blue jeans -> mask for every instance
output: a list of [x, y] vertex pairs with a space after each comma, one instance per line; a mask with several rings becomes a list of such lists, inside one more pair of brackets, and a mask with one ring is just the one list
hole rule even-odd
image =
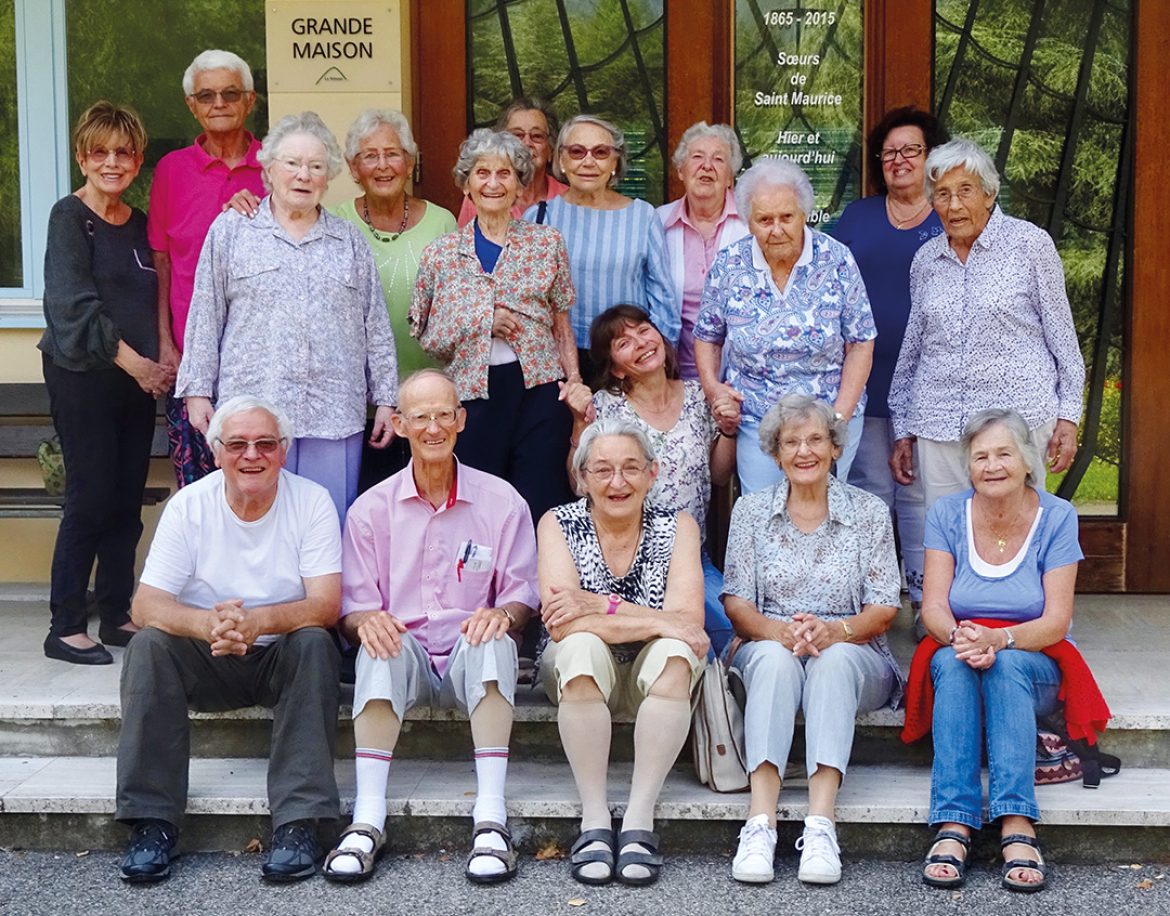
[[989, 821], [1016, 814], [1037, 822], [1041, 815], [1035, 799], [1034, 778], [1037, 716], [1055, 711], [1061, 675], [1056, 662], [1039, 652], [1016, 650], [999, 652], [991, 668], [978, 672], [956, 657], [953, 648], [943, 646], [931, 659], [931, 674], [934, 685], [933, 728], [934, 755], [929, 823], [954, 822], [976, 830], [982, 827], [981, 751], [985, 732], [989, 775]]
[[710, 639], [711, 647], [707, 658], [721, 657], [724, 649], [733, 637], [733, 629], [720, 598], [723, 588], [723, 574], [716, 568], [705, 548], [701, 555], [704, 577], [705, 618], [704, 628]]

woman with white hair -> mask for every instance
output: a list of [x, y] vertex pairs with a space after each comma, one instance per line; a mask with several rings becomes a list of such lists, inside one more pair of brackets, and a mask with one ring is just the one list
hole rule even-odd
[[736, 503], [731, 517], [723, 602], [741, 643], [731, 660], [742, 675], [746, 696], [744, 732], [752, 801], [732, 868], [734, 879], [751, 884], [773, 881], [777, 806], [798, 712], [804, 712], [809, 804], [802, 834], [795, 847], [802, 852], [797, 877], [805, 883], [834, 884], [841, 878], [841, 866], [834, 820], [836, 798], [850, 759], [856, 714], [895, 704], [901, 695], [901, 675], [884, 636], [900, 605], [900, 582], [890, 514], [879, 498], [830, 476], [831, 463], [843, 450], [846, 423], [825, 400], [789, 393], [767, 412], [759, 428], [759, 445], [785, 473], [773, 487], [748, 494]]
[[[746, 216], [751, 235], [719, 252], [711, 269], [694, 330], [696, 364], [707, 398], [717, 418], [742, 416], [737, 441], [737, 470], [745, 493], [772, 485], [783, 472], [758, 446], [760, 421], [771, 406], [786, 393], [806, 394], [825, 401], [850, 428], [835, 467], [838, 478], [846, 480], [864, 420], [865, 388], [871, 365], [876, 332], [865, 286], [851, 253], [845, 245], [805, 224], [815, 202], [811, 182], [800, 167], [787, 158], [768, 158], [756, 163], [739, 180], [734, 191], [738, 212]], [[726, 360], [726, 381], [721, 377], [721, 363]]]
[[[176, 370], [181, 359], [197, 264], [208, 229], [235, 193], [247, 191], [259, 198], [264, 192], [261, 166], [257, 159], [261, 144], [244, 126], [257, 98], [249, 64], [231, 51], [214, 49], [201, 52], [189, 65], [181, 81], [187, 107], [203, 131], [190, 146], [165, 154], [156, 166], [151, 185], [147, 232], [158, 277], [160, 361]], [[167, 396], [166, 411], [170, 453], [180, 488], [214, 470], [214, 458], [206, 439], [191, 427], [183, 400], [171, 394]]]
[[977, 410], [1002, 406], [1019, 412], [1041, 446], [1031, 470], [1039, 490], [1045, 487], [1046, 457], [1054, 474], [1068, 469], [1077, 451], [1077, 428], [1083, 408], [1084, 364], [1065, 288], [1062, 263], [1051, 238], [1041, 227], [1005, 215], [996, 204], [1000, 181], [993, 160], [970, 140], [956, 139], [933, 149], [926, 160], [926, 191], [946, 233], [924, 243], [913, 260], [910, 275], [911, 312], [890, 388], [889, 405], [896, 440], [890, 463], [899, 484], [913, 480], [912, 443], [917, 440], [918, 462], [927, 508], [940, 496], [967, 488], [967, 464], [958, 440], [965, 424]]
[[[594, 372], [588, 356], [590, 328], [595, 318], [614, 304], [631, 303], [644, 308], [664, 337], [674, 345], [679, 337], [681, 320], [672, 281], [662, 226], [651, 204], [624, 196], [616, 189], [629, 164], [625, 136], [617, 126], [597, 116], [582, 113], [568, 120], [560, 130], [552, 165], [554, 174], [568, 183], [569, 190], [544, 205], [545, 223], [560, 230], [567, 247], [577, 299], [571, 320], [584, 381], [592, 385]], [[524, 213], [525, 220], [536, 221], [541, 209], [537, 204]]]
[[298, 433], [289, 447], [286, 468], [322, 484], [329, 491], [341, 519], [356, 495], [367, 401], [377, 404], [371, 444], [385, 448], [393, 436], [390, 418], [397, 399], [397, 377], [393, 335], [370, 248], [357, 227], [330, 214], [319, 205], [329, 181], [340, 172], [343, 157], [334, 137], [315, 112], [284, 116], [270, 131], [258, 156], [269, 192], [251, 220], [230, 209], [214, 221], [199, 260], [184, 352], [175, 392], [185, 399], [192, 425], [206, 435], [214, 404], [241, 393], [256, 394], [284, 408]]
[[[1066, 501], [1045, 492], [1035, 473], [1040, 451], [1026, 420], [1012, 409], [979, 410], [966, 424], [958, 444], [970, 479], [967, 490], [940, 498], [928, 511], [922, 619], [928, 633], [917, 649], [910, 669], [903, 740], [913, 741], [932, 730], [934, 751], [928, 821], [939, 828], [927, 854], [921, 877], [926, 885], [951, 890], [964, 883], [972, 837], [987, 819], [999, 822], [1003, 888], [1032, 893], [1044, 888], [1048, 872], [1036, 836], [1035, 823], [1041, 818], [1034, 787], [1037, 718], [1057, 711], [1062, 698], [1069, 737], [1093, 743], [1109, 717], [1109, 710], [1079, 650], [1067, 640], [1072, 622], [1077, 568], [1081, 558], [1076, 509]], [[988, 763], [988, 802], [984, 803], [980, 765], [985, 750]]]
[[731, 187], [743, 161], [742, 151], [734, 129], [724, 124], [712, 125], [700, 120], [682, 134], [672, 160], [684, 189], [683, 197], [657, 208], [657, 215], [663, 225], [677, 306], [681, 316], [681, 330], [677, 347], [678, 366], [682, 379], [698, 379], [694, 356], [693, 331], [707, 275], [719, 249], [750, 234], [747, 225], [738, 213]]
[[[612, 417], [596, 421], [583, 432], [573, 459], [573, 472], [584, 498], [552, 510], [541, 519], [537, 533], [542, 619], [550, 638], [542, 654], [542, 681], [551, 700], [558, 705], [559, 731], [582, 804], [581, 830], [568, 859], [574, 879], [595, 886], [616, 879], [631, 886], [655, 883], [663, 861], [653, 829], [653, 811], [665, 779], [678, 756], [690, 728], [690, 696], [709, 646], [703, 627], [703, 587], [698, 526], [687, 512], [660, 508], [646, 500], [659, 470], [652, 444], [640, 424]], [[635, 714], [634, 763], [629, 798], [619, 832], [614, 833], [606, 789], [613, 713]]]
[[573, 420], [560, 395], [560, 381], [581, 382], [569, 314], [575, 300], [568, 259], [559, 231], [514, 218], [511, 210], [520, 191], [533, 179], [532, 155], [513, 134], [480, 128], [463, 141], [453, 173], [454, 180], [476, 208], [476, 218], [460, 230], [441, 237], [423, 252], [409, 314], [410, 332], [429, 355], [448, 366], [467, 416], [455, 449], [461, 462], [509, 481], [521, 494], [535, 519], [570, 496], [564, 463]]

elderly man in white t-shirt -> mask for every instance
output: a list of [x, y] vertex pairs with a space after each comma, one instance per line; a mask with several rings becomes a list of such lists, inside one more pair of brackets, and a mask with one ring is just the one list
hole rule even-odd
[[130, 883], [165, 879], [187, 797], [189, 746], [188, 710], [209, 711], [263, 705], [274, 710], [268, 781], [274, 836], [262, 875], [270, 881], [293, 881], [313, 875], [320, 855], [314, 822], [339, 816], [339, 802], [333, 763], [339, 694], [338, 653], [327, 628], [335, 624], [340, 610], [341, 545], [338, 518], [327, 490], [282, 468], [293, 431], [282, 410], [257, 398], [237, 396], [219, 406], [207, 434], [219, 470], [181, 490], [170, 500], [159, 523], [132, 606], [133, 621], [141, 627], [126, 649], [121, 682], [122, 724], [118, 756], [116, 819], [133, 827], [119, 875]]

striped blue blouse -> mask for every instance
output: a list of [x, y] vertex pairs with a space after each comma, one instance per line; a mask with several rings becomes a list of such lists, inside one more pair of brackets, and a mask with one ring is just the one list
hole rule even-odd
[[[589, 348], [589, 328], [597, 316], [612, 305], [630, 303], [645, 308], [664, 337], [677, 345], [681, 327], [678, 298], [673, 288], [663, 229], [653, 207], [645, 201], [636, 200], [621, 210], [604, 210], [570, 204], [559, 197], [547, 202], [545, 223], [554, 226], [562, 233], [567, 247], [577, 299], [570, 316], [578, 347]], [[535, 221], [538, 204], [525, 211], [525, 220]]]

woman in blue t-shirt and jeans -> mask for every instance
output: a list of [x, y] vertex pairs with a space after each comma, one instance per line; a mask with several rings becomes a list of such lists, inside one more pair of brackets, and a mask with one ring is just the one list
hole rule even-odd
[[[981, 752], [986, 745], [989, 768], [989, 820], [1000, 821], [1004, 888], [1027, 892], [1043, 889], [1047, 871], [1034, 835], [1040, 815], [1034, 792], [1036, 717], [1055, 712], [1062, 680], [1074, 676], [1064, 656], [1081, 657], [1065, 639], [1071, 627], [1077, 565], [1083, 556], [1078, 543], [1078, 521], [1073, 505], [1038, 488], [1030, 473], [1036, 447], [1025, 421], [1014, 411], [994, 409], [978, 412], [968, 423], [961, 438], [973, 489], [939, 499], [928, 512], [922, 619], [928, 631], [929, 673], [934, 693], [932, 719], [934, 750], [929, 821], [940, 828], [926, 858], [922, 880], [931, 887], [955, 887], [963, 882], [971, 834], [982, 826]], [[907, 721], [909, 726], [915, 703], [908, 695]]]

